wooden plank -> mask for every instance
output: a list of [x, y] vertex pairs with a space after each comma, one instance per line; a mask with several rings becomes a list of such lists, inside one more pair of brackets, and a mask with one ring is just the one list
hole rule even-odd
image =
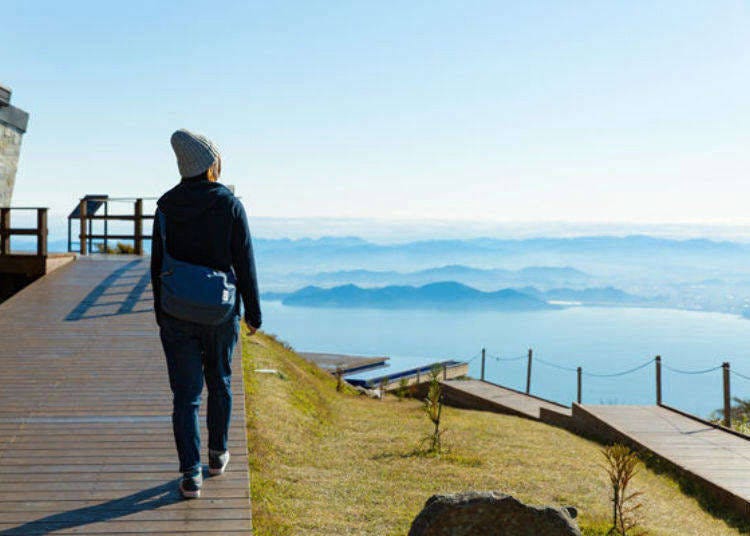
[[[182, 501], [176, 489], [179, 481], [177, 458], [171, 426], [171, 402], [166, 365], [153, 316], [146, 258], [125, 257], [77, 260], [40, 279], [0, 305], [0, 364], [5, 372], [3, 388], [0, 392], [0, 533], [29, 536], [37, 534], [202, 534], [251, 535], [251, 521], [243, 383], [239, 346], [234, 358], [232, 423], [229, 440], [232, 460], [225, 476], [205, 480], [202, 500]], [[204, 456], [207, 437], [204, 406], [200, 416]]]
[[680, 472], [700, 483], [704, 489], [725, 504], [744, 515], [750, 514], [750, 439], [710, 425], [700, 420], [662, 406], [582, 405], [575, 404], [573, 410], [573, 417], [583, 431], [598, 435], [607, 440], [621, 441], [649, 452], [667, 462]]
[[445, 387], [446, 398], [448, 402], [459, 406], [474, 409], [480, 409], [505, 413], [532, 419], [539, 420], [542, 408], [566, 416], [570, 415], [570, 409], [562, 405], [481, 380], [450, 380], [441, 382]]

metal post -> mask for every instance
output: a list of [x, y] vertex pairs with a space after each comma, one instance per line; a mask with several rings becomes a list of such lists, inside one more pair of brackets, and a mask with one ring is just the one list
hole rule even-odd
[[79, 249], [81, 255], [87, 255], [87, 234], [86, 229], [87, 207], [87, 202], [85, 199], [81, 199], [79, 205], [80, 228], [79, 241]]
[[526, 394], [530, 394], [531, 379], [532, 363], [533, 353], [532, 349], [528, 350], [527, 373], [526, 390]]
[[578, 404], [582, 404], [582, 367], [579, 366], [577, 369], [577, 400]]
[[485, 348], [482, 348], [481, 353], [481, 380], [484, 381], [485, 379], [485, 362], [486, 352]]
[[724, 406], [724, 425], [728, 428], [732, 428], [731, 419], [731, 404], [730, 381], [730, 365], [727, 361], [722, 364], [723, 372], [723, 384]]
[[661, 356], [657, 355], [655, 359], [656, 369], [656, 402], [659, 407], [662, 403], [662, 383]]
[[143, 199], [139, 198], [135, 201], [135, 218], [134, 222], [135, 226], [135, 233], [134, 231], [135, 239], [134, 249], [136, 255], [143, 255], [143, 241], [142, 237], [143, 221]]
[[105, 215], [104, 224], [104, 252], [106, 255], [109, 251], [108, 244], [108, 218], [107, 220], [108, 212], [108, 202], [106, 199], [104, 202], [104, 217]]
[[47, 238], [48, 234], [47, 219], [47, 208], [37, 208], [37, 256], [47, 256]]
[[0, 209], [0, 255], [10, 255], [10, 237], [9, 233], [10, 229], [10, 208], [4, 207]]
[[71, 218], [68, 218], [68, 245], [67, 250], [68, 252], [72, 252], [72, 225]]

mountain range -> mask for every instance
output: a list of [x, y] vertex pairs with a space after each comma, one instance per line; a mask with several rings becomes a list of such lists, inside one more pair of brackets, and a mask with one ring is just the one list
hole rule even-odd
[[560, 308], [554, 301], [599, 305], [648, 304], [648, 300], [611, 287], [578, 290], [562, 288], [544, 292], [532, 287], [517, 289], [508, 288], [490, 292], [482, 291], [453, 281], [432, 283], [421, 286], [389, 286], [374, 288], [365, 288], [352, 284], [326, 288], [308, 286], [291, 293], [264, 293], [263, 299], [280, 300], [284, 305], [293, 306], [337, 308], [341, 307], [391, 309], [426, 308], [519, 311], [544, 310]]

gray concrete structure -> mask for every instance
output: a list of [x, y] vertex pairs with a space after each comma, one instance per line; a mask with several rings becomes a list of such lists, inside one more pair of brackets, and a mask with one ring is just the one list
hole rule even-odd
[[11, 90], [0, 85], [0, 207], [10, 207], [20, 153], [22, 136], [26, 132], [28, 121], [28, 113], [10, 104]]

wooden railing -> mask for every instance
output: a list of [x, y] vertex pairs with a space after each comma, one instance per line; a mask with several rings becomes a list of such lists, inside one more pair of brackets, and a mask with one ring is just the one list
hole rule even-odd
[[[47, 237], [48, 233], [47, 218], [47, 208], [31, 207], [4, 207], [0, 209], [0, 256], [6, 256], [11, 255], [11, 236], [36, 236], [37, 240], [37, 248], [36, 255], [46, 257], [48, 253], [47, 248]], [[11, 227], [11, 211], [36, 211], [37, 215], [36, 227], [30, 228], [17, 228]]]
[[[144, 236], [143, 229], [143, 221], [155, 218], [152, 214], [147, 215], [143, 214], [143, 200], [151, 198], [115, 198], [103, 197], [99, 198], [88, 196], [80, 200], [78, 210], [78, 219], [80, 223], [79, 244], [79, 251], [82, 256], [90, 253], [93, 240], [102, 240], [104, 253], [108, 251], [108, 240], [132, 240], [134, 245], [134, 254], [139, 255], [144, 255], [143, 244], [144, 239], [150, 239], [150, 236]], [[133, 234], [110, 234], [108, 226], [109, 221], [133, 221]], [[133, 214], [109, 214], [109, 205], [113, 202], [133, 202]], [[88, 206], [90, 202], [99, 203], [103, 206], [103, 214], [88, 214]], [[103, 233], [93, 233], [93, 221], [104, 221]], [[69, 249], [72, 249], [72, 244], [69, 239]]]

